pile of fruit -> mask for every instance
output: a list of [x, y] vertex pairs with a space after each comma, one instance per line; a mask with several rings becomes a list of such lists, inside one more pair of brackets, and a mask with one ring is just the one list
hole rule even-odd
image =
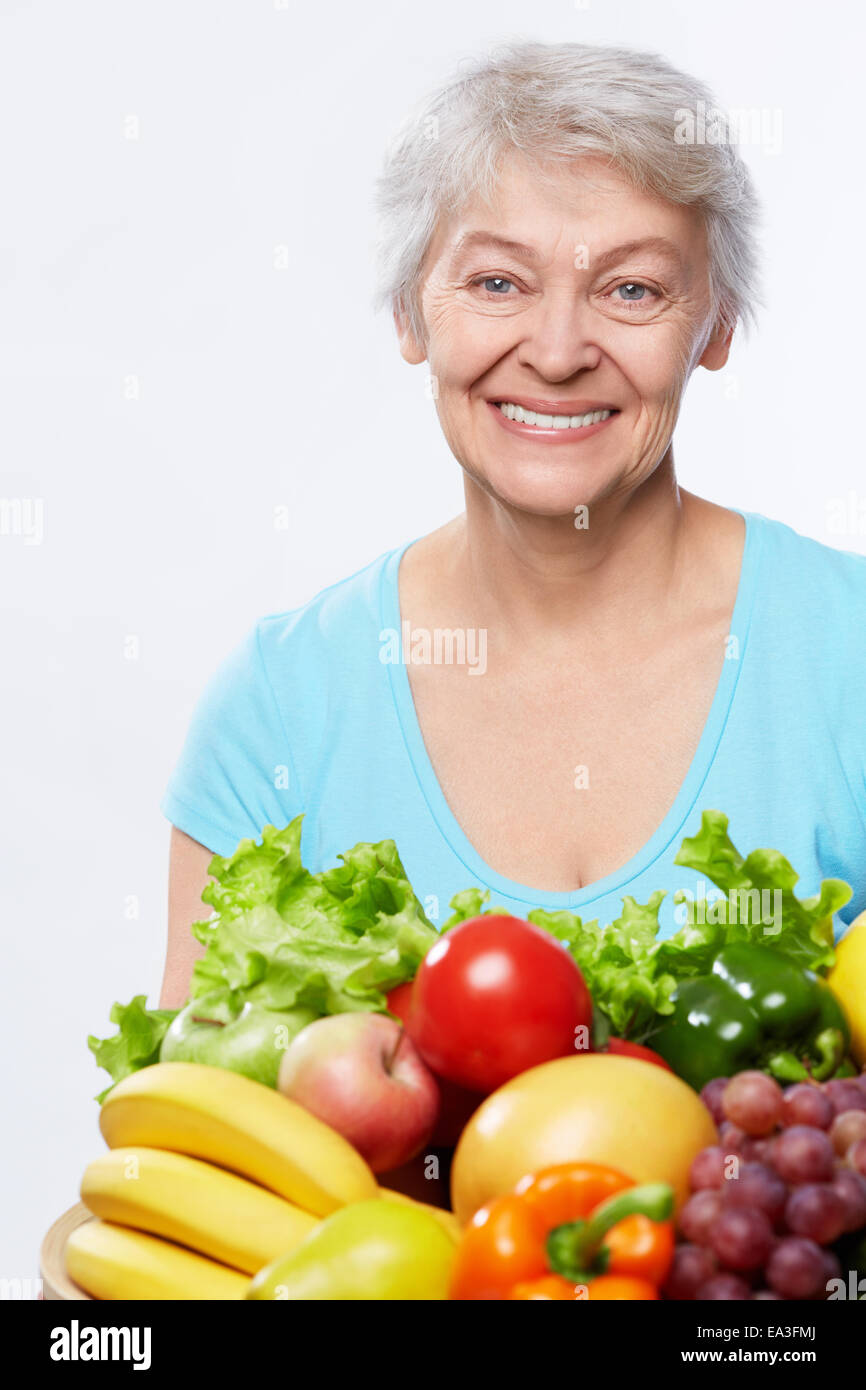
[[86, 1292], [99, 1299], [384, 1298], [445, 1298], [458, 1228], [449, 1215], [379, 1188], [369, 1166], [346, 1140], [311, 1114], [264, 1085], [230, 1071], [189, 1063], [161, 1063], [128, 1077], [114, 1088], [101, 1109], [100, 1126], [110, 1151], [87, 1166], [80, 1196], [95, 1218], [72, 1231], [66, 1246], [66, 1271]]
[[[142, 997], [111, 1011], [119, 1032], [89, 1045], [113, 1081], [101, 1100], [100, 1126], [110, 1151], [86, 1169], [80, 1195], [95, 1218], [74, 1231], [66, 1250], [70, 1277], [97, 1298], [733, 1299], [857, 1297], [866, 1236], [866, 1062], [866, 919], [853, 924], [839, 950], [833, 948], [832, 915], [851, 889], [830, 879], [812, 900], [794, 897], [790, 864], [770, 850], [739, 857], [720, 814], [705, 811], [700, 834], [683, 844], [680, 860], [739, 884], [783, 882], [781, 919], [772, 933], [730, 906], [659, 941], [658, 893], [644, 907], [626, 898], [622, 917], [603, 930], [566, 912], [532, 912], [528, 922], [489, 908], [479, 889], [459, 894], [440, 933], [427, 921], [391, 842], [355, 846], [339, 868], [313, 876], [300, 864], [300, 822], [243, 843], [229, 860], [214, 859], [205, 896], [215, 914], [192, 929], [207, 950], [195, 967], [189, 1001], [180, 1011], [148, 1010]], [[450, 1211], [435, 1180], [450, 1161]]]
[[[711, 1115], [692, 1090], [668, 1071], [633, 1059], [598, 1055], [560, 1058], [522, 1073], [486, 1098], [462, 1134], [453, 1162], [453, 1214], [379, 1185], [371, 1167], [343, 1135], [286, 1095], [231, 1071], [185, 1062], [160, 1063], [132, 1074], [114, 1087], [102, 1106], [99, 1125], [110, 1150], [87, 1166], [80, 1196], [95, 1218], [73, 1230], [66, 1247], [66, 1271], [86, 1292], [99, 1299], [411, 1299], [548, 1297], [551, 1284], [570, 1298], [658, 1298], [674, 1250], [674, 1203], [686, 1195], [690, 1157], [716, 1134]], [[518, 1252], [511, 1209], [516, 1203], [523, 1246]]]

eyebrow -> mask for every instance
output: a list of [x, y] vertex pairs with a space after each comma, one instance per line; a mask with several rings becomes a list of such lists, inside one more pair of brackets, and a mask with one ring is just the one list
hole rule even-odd
[[[654, 251], [672, 258], [682, 267], [684, 258], [675, 243], [662, 236], [650, 236], [631, 240], [610, 248], [591, 261], [591, 269], [602, 270], [640, 251]], [[537, 263], [542, 259], [541, 254], [534, 248], [520, 242], [508, 239], [492, 231], [478, 230], [463, 235], [454, 246], [453, 259], [478, 246], [491, 246], [530, 262]]]
[[535, 249], [517, 241], [510, 240], [492, 231], [478, 230], [473, 232], [465, 233], [455, 245], [453, 254], [455, 258], [460, 255], [480, 245], [489, 245], [529, 261], [538, 262], [541, 258], [540, 253]]

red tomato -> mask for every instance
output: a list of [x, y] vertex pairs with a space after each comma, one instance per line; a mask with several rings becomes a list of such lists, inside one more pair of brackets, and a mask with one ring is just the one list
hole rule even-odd
[[630, 1057], [663, 1067], [673, 1073], [673, 1068], [658, 1054], [649, 1048], [623, 1039], [611, 1037], [608, 1042], [607, 1047], [603, 1050], [612, 1054]]
[[547, 932], [513, 916], [487, 914], [455, 926], [432, 947], [420, 965], [413, 987], [408, 1032], [429, 1066], [439, 1076], [486, 1095], [526, 1069], [575, 1051], [578, 1027], [591, 1027], [592, 1001], [580, 971], [563, 945]]

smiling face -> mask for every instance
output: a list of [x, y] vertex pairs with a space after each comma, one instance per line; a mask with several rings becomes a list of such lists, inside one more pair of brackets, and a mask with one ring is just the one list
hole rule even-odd
[[403, 356], [411, 363], [427, 360], [437, 386], [436, 407], [449, 446], [471, 479], [488, 494], [517, 509], [541, 516], [573, 516], [574, 506], [630, 493], [649, 478], [667, 451], [688, 377], [699, 362], [713, 370], [725, 364], [731, 336], [710, 338], [707, 238], [699, 213], [635, 190], [620, 173], [594, 157], [548, 170], [549, 182], [540, 180], [520, 155], [505, 160], [493, 207], [476, 199], [438, 229], [425, 260], [420, 304], [428, 339], [419, 345], [403, 319], [397, 318]]

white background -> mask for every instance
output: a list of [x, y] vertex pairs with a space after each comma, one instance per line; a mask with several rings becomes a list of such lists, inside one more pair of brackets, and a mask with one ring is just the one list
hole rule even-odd
[[[743, 146], [764, 205], [766, 307], [758, 336], [737, 345], [725, 373], [699, 372], [690, 385], [674, 448], [682, 484], [719, 502], [765, 513], [829, 543], [866, 551], [866, 534], [830, 532], [827, 509], [863, 484], [863, 25], [848, 0], [703, 3], [440, 0], [434, 5], [336, 0], [318, 5], [267, 0], [62, 0], [0, 5], [0, 497], [43, 500], [43, 544], [0, 535], [2, 627], [2, 1068], [4, 1076], [0, 1277], [34, 1276], [41, 1233], [75, 1198], [83, 1166], [102, 1149], [93, 1094], [104, 1085], [84, 1040], [107, 1032], [110, 1003], [144, 991], [156, 1002], [165, 943], [168, 828], [157, 805], [203, 682], [257, 616], [294, 606], [401, 540], [430, 530], [461, 509], [459, 477], [425, 393], [426, 370], [402, 363], [388, 318], [371, 314], [372, 185], [387, 141], [408, 106], [461, 59], [507, 37], [622, 44], [654, 50], [711, 83], [722, 106], [782, 111], [782, 152]], [[290, 508], [289, 529], [275, 530], [274, 511]], [[289, 269], [274, 268], [278, 248], [287, 248]]]

